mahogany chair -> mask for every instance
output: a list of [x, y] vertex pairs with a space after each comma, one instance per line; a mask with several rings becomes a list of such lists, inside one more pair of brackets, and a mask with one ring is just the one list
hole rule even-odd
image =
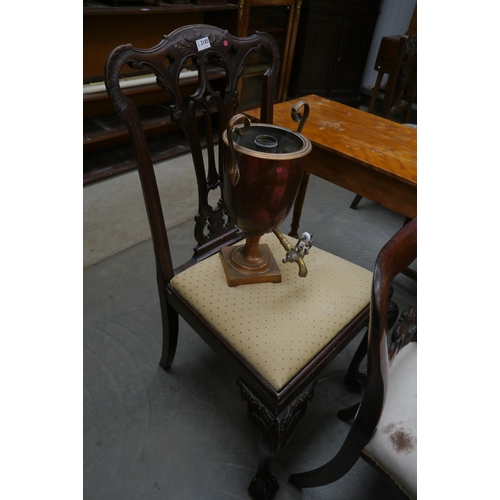
[[[314, 470], [291, 475], [289, 481], [299, 488], [317, 487], [331, 483], [341, 478], [352, 468], [360, 456], [380, 471], [384, 472], [398, 485], [405, 496], [416, 499], [417, 485], [417, 370], [416, 308], [403, 313], [399, 323], [395, 328], [389, 348], [387, 338], [387, 303], [390, 284], [394, 276], [404, 269], [417, 257], [417, 219], [414, 219], [400, 230], [382, 249], [376, 261], [374, 271], [370, 315], [368, 356], [366, 389], [360, 404], [340, 411], [338, 415], [343, 421], [354, 420], [345, 441], [338, 452], [329, 462]], [[408, 343], [412, 336], [414, 341]]]
[[[413, 126], [408, 124], [416, 91], [417, 83], [417, 34], [410, 35], [401, 35], [399, 38], [389, 74], [384, 96], [382, 110], [380, 116], [389, 119], [393, 119], [395, 115], [403, 115], [403, 124]], [[381, 82], [384, 74], [382, 70], [378, 73], [376, 82], [368, 109], [368, 113], [373, 113], [374, 108]], [[358, 204], [362, 200], [362, 196], [357, 194], [349, 207], [353, 209], [357, 208]], [[377, 61], [374, 68], [377, 69]], [[382, 42], [380, 47], [379, 52], [382, 48]]]
[[[312, 396], [316, 377], [327, 365], [368, 323], [372, 273], [343, 259], [314, 247], [307, 258], [308, 278], [300, 278], [294, 265], [280, 262], [285, 253], [280, 243], [272, 233], [263, 236], [262, 241], [270, 246], [282, 274], [282, 283], [249, 284], [228, 288], [218, 253], [220, 248], [240, 241], [244, 237], [225, 209], [222, 187], [226, 147], [221, 137], [229, 121], [238, 110], [240, 97], [238, 89], [247, 56], [257, 54], [268, 64], [262, 80], [261, 122], [272, 123], [273, 103], [280, 61], [278, 46], [270, 34], [258, 33], [246, 38], [238, 38], [217, 27], [205, 25], [191, 25], [174, 30], [152, 49], [138, 49], [129, 44], [120, 46], [111, 52], [107, 60], [105, 81], [109, 96], [117, 112], [127, 124], [134, 148], [151, 231], [157, 268], [157, 282], [162, 316], [163, 342], [160, 364], [167, 371], [173, 362], [177, 343], [179, 314], [234, 370], [241, 397], [247, 402], [248, 416], [257, 426], [260, 457], [256, 474], [249, 487], [251, 498], [272, 499], [279, 486], [271, 471], [272, 460], [287, 442]], [[131, 98], [122, 92], [119, 82], [121, 67], [146, 70], [157, 75], [157, 83], [169, 102], [170, 120], [182, 128], [189, 141], [196, 176], [199, 199], [198, 212], [194, 219], [195, 253], [185, 256], [185, 263], [174, 270], [162, 207], [150, 153], [136, 106]], [[190, 65], [197, 69], [197, 88], [191, 95], [183, 96], [179, 83], [181, 70]], [[214, 207], [209, 202], [214, 192], [219, 200]], [[202, 129], [206, 139], [202, 145]]]

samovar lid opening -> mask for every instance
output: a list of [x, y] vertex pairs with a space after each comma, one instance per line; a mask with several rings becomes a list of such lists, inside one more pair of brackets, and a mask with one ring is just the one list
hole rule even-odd
[[262, 134], [257, 136], [254, 141], [257, 148], [257, 150], [265, 152], [276, 153], [278, 145], [278, 141], [276, 137], [269, 135]]
[[[252, 123], [244, 135], [238, 134], [238, 125], [233, 128], [232, 138], [235, 151], [247, 155], [264, 158], [273, 158], [282, 160], [299, 158], [308, 154], [312, 148], [310, 141], [304, 136], [298, 133], [285, 128], [269, 124], [260, 124]], [[223, 140], [227, 145], [227, 129], [223, 134]]]

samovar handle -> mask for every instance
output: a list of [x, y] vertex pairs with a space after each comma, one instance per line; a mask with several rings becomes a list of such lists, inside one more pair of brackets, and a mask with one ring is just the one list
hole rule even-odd
[[[230, 158], [230, 164], [227, 172], [231, 175], [232, 185], [235, 186], [238, 182], [240, 178], [240, 172], [236, 161], [236, 157], [234, 149], [233, 138], [233, 131], [235, 131], [238, 135], [242, 136], [246, 134], [250, 127], [250, 120], [246, 115], [242, 114], [237, 114], [231, 118], [228, 124], [227, 131], [227, 138], [229, 150]], [[236, 126], [238, 121], [243, 120], [243, 126]]]
[[[291, 111], [291, 115], [293, 120], [300, 123], [299, 124], [297, 131], [300, 134], [306, 122], [309, 115], [309, 104], [303, 100], [296, 103], [293, 107]], [[304, 109], [303, 113], [299, 113], [299, 110], [302, 106]]]

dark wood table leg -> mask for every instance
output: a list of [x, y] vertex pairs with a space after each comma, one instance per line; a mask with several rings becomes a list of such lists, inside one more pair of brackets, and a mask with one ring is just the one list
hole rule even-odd
[[293, 237], [298, 238], [298, 231], [301, 214], [306, 193], [310, 175], [308, 172], [304, 172], [294, 206], [291, 227], [291, 229], [288, 235]]
[[351, 209], [356, 209], [359, 203], [362, 199], [363, 197], [359, 195], [356, 195], [350, 206]]

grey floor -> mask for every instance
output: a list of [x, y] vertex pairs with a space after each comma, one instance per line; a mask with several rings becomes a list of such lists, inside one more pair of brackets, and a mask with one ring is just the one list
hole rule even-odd
[[[216, 356], [186, 324], [181, 321], [179, 343], [173, 366], [168, 373], [159, 368], [160, 342], [160, 312], [156, 288], [153, 252], [150, 240], [145, 240], [84, 268], [84, 498], [107, 500], [149, 499], [188, 500], [248, 499], [247, 487], [255, 472], [258, 459], [255, 430], [246, 417], [246, 404], [240, 398], [234, 375], [221, 364]], [[362, 460], [342, 479], [332, 485], [299, 491], [287, 482], [288, 475], [321, 465], [335, 454], [347, 433], [348, 425], [335, 418], [337, 411], [358, 401], [360, 396], [350, 393], [341, 382], [359, 341], [358, 337], [330, 365], [319, 378], [314, 397], [292, 439], [275, 462], [274, 473], [281, 486], [276, 499], [311, 499], [390, 500], [398, 497], [394, 486]], [[311, 178], [300, 228], [314, 233], [315, 244], [371, 270], [377, 254], [385, 242], [402, 226], [404, 218], [366, 199], [361, 202], [357, 210], [348, 209], [354, 194], [316, 178]], [[194, 245], [191, 220], [187, 220], [171, 230], [171, 244], [175, 255], [188, 255]], [[394, 299], [402, 309], [416, 303], [417, 283], [400, 274], [394, 281]], [[100, 183], [105, 192], [111, 180]], [[160, 167], [168, 169], [168, 161]]]

